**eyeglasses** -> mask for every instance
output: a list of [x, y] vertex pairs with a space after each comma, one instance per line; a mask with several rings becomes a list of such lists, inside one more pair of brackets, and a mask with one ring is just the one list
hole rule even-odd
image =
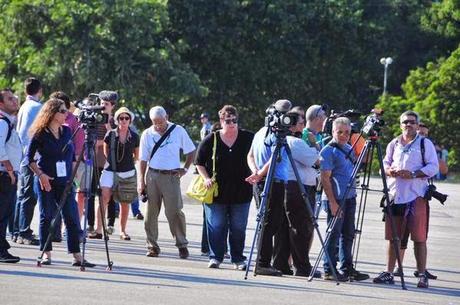
[[124, 120], [128, 121], [129, 119], [130, 121], [130, 117], [128, 116], [123, 116], [118, 118], [119, 121]]
[[227, 124], [232, 124], [230, 123], [236, 124], [238, 123], [238, 119], [236, 118], [232, 118], [234, 119], [224, 119], [224, 122]]
[[65, 114], [69, 111], [66, 109], [59, 109], [58, 112], [62, 114]]
[[416, 124], [416, 121], [414, 120], [405, 120], [400, 123], [404, 125], [412, 124], [412, 125]]

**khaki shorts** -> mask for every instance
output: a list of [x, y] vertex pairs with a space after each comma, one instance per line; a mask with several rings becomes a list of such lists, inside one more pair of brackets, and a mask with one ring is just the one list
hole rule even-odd
[[[400, 239], [406, 234], [406, 239], [410, 233], [411, 239], [415, 242], [424, 242], [427, 240], [429, 220], [429, 208], [428, 201], [421, 197], [418, 197], [415, 201], [414, 206], [413, 213], [409, 213], [406, 217], [393, 215], [393, 219], [395, 224], [397, 234]], [[385, 218], [385, 240], [392, 240], [392, 233], [390, 221], [388, 215]]]

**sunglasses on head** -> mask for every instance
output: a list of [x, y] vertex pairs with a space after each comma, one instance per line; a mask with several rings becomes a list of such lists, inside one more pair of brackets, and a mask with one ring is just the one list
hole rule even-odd
[[412, 124], [412, 125], [416, 124], [416, 121], [414, 120], [405, 120], [400, 123], [406, 125], [408, 124]]
[[122, 120], [126, 120], [126, 121], [130, 120], [130, 116], [121, 116], [117, 119], [121, 121]]
[[227, 124], [231, 124], [231, 123], [235, 124], [238, 123], [238, 119], [237, 118], [234, 118], [230, 119], [224, 119], [224, 122]]

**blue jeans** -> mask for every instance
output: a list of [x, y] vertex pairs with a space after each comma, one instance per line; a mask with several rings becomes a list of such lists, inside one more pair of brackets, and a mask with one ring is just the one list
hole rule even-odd
[[[355, 232], [355, 223], [356, 197], [345, 200], [343, 208], [343, 216], [337, 219], [336, 224], [328, 242], [325, 246], [331, 260], [331, 265], [336, 269], [337, 261], [337, 250], [339, 255], [338, 255], [341, 265], [340, 270], [345, 271], [353, 267], [352, 256], [352, 248]], [[331, 273], [330, 266], [326, 256], [324, 256], [324, 271], [327, 273]], [[327, 221], [328, 225], [332, 221], [333, 217], [328, 207], [327, 216]]]
[[223, 261], [226, 247], [227, 235], [229, 232], [229, 239], [231, 259], [232, 263], [242, 262], [246, 260], [246, 258], [243, 254], [244, 249], [247, 223], [250, 203], [236, 204], [222, 204], [216, 203], [204, 205], [207, 225], [207, 229], [210, 253], [209, 258], [211, 259], [215, 259], [221, 262]]
[[[40, 214], [39, 236], [40, 242], [40, 250], [51, 251], [52, 249], [52, 243], [50, 242], [45, 249], [45, 244], [49, 234], [51, 222], [55, 216], [65, 187], [65, 185], [56, 184], [51, 181], [52, 190], [48, 192], [41, 190], [38, 179], [36, 177], [35, 182], [36, 188], [38, 192], [38, 198]], [[61, 211], [61, 216], [64, 221], [66, 227], [67, 245], [69, 253], [79, 253], [80, 251], [79, 243], [80, 227], [78, 211], [77, 205], [72, 192], [69, 192], [67, 196], [66, 201]]]
[[203, 208], [203, 222], [202, 229], [201, 248], [201, 252], [203, 253], [207, 253], [209, 252], [209, 248], [207, 228], [205, 210], [205, 205], [207, 204], [202, 204]]
[[[34, 188], [34, 175], [28, 166], [21, 166], [18, 184], [18, 194], [16, 204], [15, 222], [13, 226], [13, 235], [18, 235], [25, 238], [31, 238], [33, 232], [30, 227], [33, 216], [34, 211], [37, 200], [36, 190]], [[18, 228], [18, 232], [16, 232], [16, 228]]]
[[135, 217], [139, 214], [141, 214], [141, 212], [139, 208], [140, 204], [139, 203], [139, 199], [137, 198], [132, 202], [131, 207], [131, 209], [133, 217]]
[[[14, 210], [15, 205], [16, 189], [16, 185], [12, 186], [7, 188], [3, 187], [0, 188], [0, 254], [4, 253], [10, 246], [6, 239], [6, 232], [10, 217]], [[3, 179], [2, 180], [3, 183], [7, 183], [7, 180], [12, 181], [8, 179]], [[1, 175], [7, 175], [6, 173], [1, 173]], [[3, 176], [3, 178], [6, 178], [6, 176]]]

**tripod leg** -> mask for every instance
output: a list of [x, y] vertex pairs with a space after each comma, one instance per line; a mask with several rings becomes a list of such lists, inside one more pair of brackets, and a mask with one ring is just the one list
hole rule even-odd
[[261, 197], [260, 207], [257, 215], [257, 219], [255, 231], [248, 260], [248, 264], [246, 270], [244, 279], [247, 279], [248, 273], [249, 272], [255, 245], [257, 240], [257, 252], [254, 273], [255, 276], [258, 265], [260, 252], [262, 246], [262, 242], [264, 234], [264, 225], [266, 208], [268, 205], [269, 200], [271, 196], [271, 191], [273, 182], [273, 178], [276, 166], [277, 159], [280, 152], [280, 147], [277, 145], [273, 153], [267, 176], [265, 181], [264, 188], [262, 192]]

